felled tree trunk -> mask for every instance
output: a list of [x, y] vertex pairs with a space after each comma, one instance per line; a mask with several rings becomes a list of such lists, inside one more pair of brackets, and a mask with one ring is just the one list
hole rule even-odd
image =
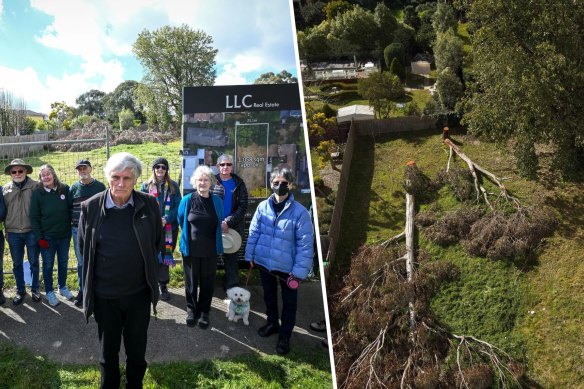
[[[414, 207], [414, 196], [406, 192], [406, 223], [405, 227], [406, 249], [406, 269], [408, 282], [412, 282], [413, 278], [415, 257], [414, 254], [415, 247], [414, 236], [414, 218], [415, 214]], [[416, 325], [416, 320], [414, 306], [414, 301], [409, 301], [410, 327], [410, 331], [414, 332]]]

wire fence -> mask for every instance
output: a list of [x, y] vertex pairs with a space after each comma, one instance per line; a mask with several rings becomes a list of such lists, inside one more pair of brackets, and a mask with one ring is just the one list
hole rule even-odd
[[[70, 186], [79, 179], [75, 166], [79, 159], [87, 159], [92, 163], [92, 176], [106, 184], [103, 169], [109, 157], [109, 142], [106, 130], [103, 138], [75, 140], [50, 141], [48, 134], [37, 134], [28, 136], [8, 137], [0, 137], [0, 166], [2, 170], [15, 159], [21, 159], [27, 164], [32, 166], [33, 170], [29, 177], [38, 181], [41, 165], [50, 164], [54, 169], [60, 181]], [[14, 281], [13, 277], [5, 277], [13, 274], [12, 269], [13, 265], [8, 244], [5, 243], [3, 270], [7, 286], [12, 285]], [[71, 242], [68, 268], [76, 274], [77, 262], [74, 252], [73, 243]], [[4, 175], [5, 179], [0, 182], [2, 186], [10, 181], [10, 176]], [[77, 285], [75, 280], [71, 285]], [[85, 150], [83, 151], [70, 151], [72, 150]], [[87, 150], [89, 144], [91, 149]], [[29, 259], [25, 255], [25, 260]]]

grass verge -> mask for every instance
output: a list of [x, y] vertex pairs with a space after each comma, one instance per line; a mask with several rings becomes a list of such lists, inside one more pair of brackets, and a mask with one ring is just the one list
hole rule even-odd
[[[185, 362], [155, 363], [149, 365], [144, 380], [144, 388], [259, 388], [332, 388], [332, 380], [328, 358], [325, 352], [313, 352], [309, 350], [296, 351], [292, 350], [286, 357], [251, 354], [229, 359], [218, 359], [194, 363]], [[100, 375], [98, 366], [60, 365], [34, 355], [28, 351], [17, 347], [6, 341], [0, 341], [0, 388], [22, 389], [39, 388], [53, 389], [62, 388], [94, 388], [99, 386]]]

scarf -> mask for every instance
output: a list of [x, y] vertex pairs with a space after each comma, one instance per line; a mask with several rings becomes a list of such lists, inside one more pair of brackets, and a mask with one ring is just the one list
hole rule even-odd
[[[160, 252], [158, 258], [159, 263], [169, 266], [174, 267], [175, 263], [173, 258], [172, 247], [172, 224], [167, 222], [163, 227], [165, 235], [165, 249], [164, 258]], [[170, 212], [170, 191], [167, 187], [165, 192], [164, 190], [161, 197], [164, 202], [164, 212], [165, 220], [167, 220]], [[159, 185], [155, 184], [150, 186], [149, 193], [155, 197], [159, 207], [161, 206], [160, 201], [158, 190], [158, 186]]]

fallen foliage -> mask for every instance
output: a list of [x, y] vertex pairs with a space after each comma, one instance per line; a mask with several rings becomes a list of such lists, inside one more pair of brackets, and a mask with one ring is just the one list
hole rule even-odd
[[[433, 261], [422, 252], [417, 253], [418, 263], [412, 282], [407, 282], [403, 247], [392, 245], [387, 248], [380, 246], [364, 246], [354, 255], [350, 272], [345, 278], [345, 287], [331, 299], [333, 320], [343, 326], [333, 334], [337, 378], [340, 388], [409, 388], [492, 387], [486, 383], [496, 382], [502, 387], [516, 387], [523, 370], [509, 368], [514, 364], [506, 354], [495, 346], [474, 337], [451, 334], [437, 323], [429, 307], [430, 300], [438, 291], [443, 283], [457, 280], [460, 276], [458, 268], [448, 261]], [[408, 303], [414, 301], [416, 316], [416, 326], [413, 332], [410, 327]]]

